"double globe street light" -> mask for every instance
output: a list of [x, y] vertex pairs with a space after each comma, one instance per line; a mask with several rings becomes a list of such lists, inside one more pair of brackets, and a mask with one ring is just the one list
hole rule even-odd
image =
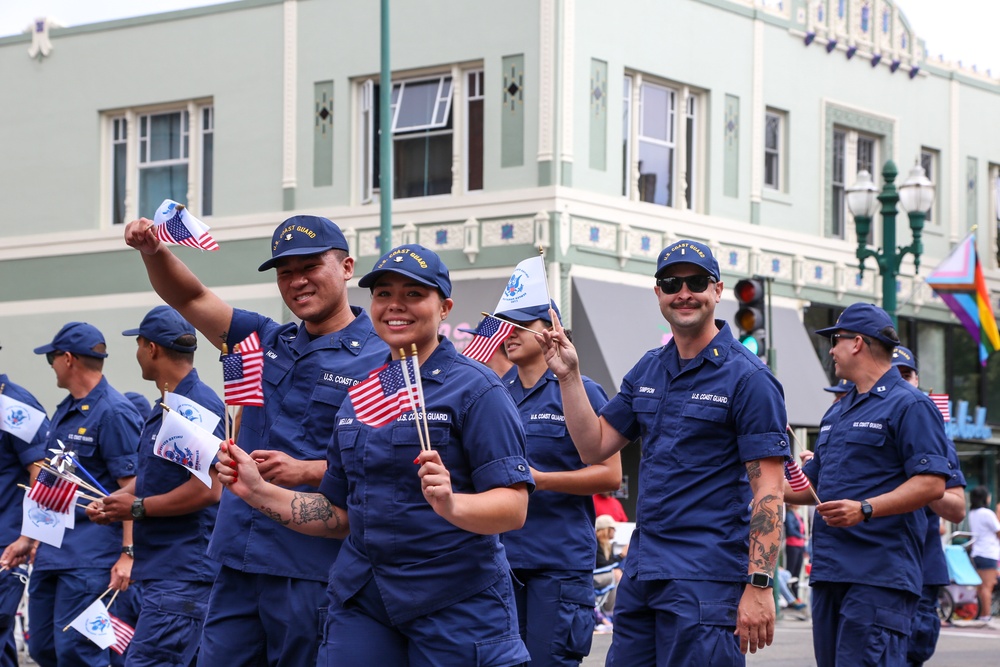
[[[884, 185], [880, 192], [868, 171], [860, 170], [856, 183], [846, 189], [847, 206], [854, 216], [858, 243], [856, 254], [859, 261], [859, 272], [864, 273], [866, 258], [874, 257], [882, 277], [882, 305], [897, 327], [897, 279], [903, 258], [910, 253], [913, 257], [915, 269], [919, 274], [920, 258], [923, 250], [921, 237], [926, 217], [933, 203], [935, 187], [919, 163], [915, 164], [906, 181], [897, 190], [894, 184], [898, 172], [893, 160], [885, 162], [882, 172]], [[896, 228], [897, 202], [901, 203], [908, 216], [913, 239], [910, 245], [903, 247], [896, 247]], [[882, 250], [878, 251], [868, 247], [867, 239], [880, 202], [883, 221]]]

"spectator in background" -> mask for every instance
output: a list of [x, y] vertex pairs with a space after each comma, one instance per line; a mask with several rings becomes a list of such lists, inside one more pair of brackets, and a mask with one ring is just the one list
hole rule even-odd
[[991, 622], [992, 591], [997, 581], [998, 560], [1000, 560], [1000, 520], [991, 506], [991, 496], [986, 486], [978, 486], [970, 492], [970, 511], [968, 515], [970, 531], [973, 536], [971, 554], [973, 562], [982, 582], [978, 588], [978, 595], [980, 603], [980, 621]]
[[[602, 514], [597, 517], [595, 523], [595, 530], [597, 542], [595, 569], [603, 568], [621, 563], [627, 553], [627, 546], [618, 554], [614, 554], [614, 545], [616, 530], [616, 520], [608, 514]], [[610, 572], [594, 575], [595, 588], [604, 588], [613, 582], [616, 586], [610, 592], [601, 609], [604, 614], [608, 616], [612, 615], [616, 596], [617, 585], [622, 576], [622, 569], [618, 567]]]
[[792, 581], [787, 584], [797, 603], [799, 597], [797, 580], [801, 575], [807, 539], [805, 523], [797, 511], [798, 505], [786, 504], [785, 529], [785, 565], [790, 574]]
[[614, 492], [601, 492], [603, 493], [594, 494], [593, 499], [595, 509], [595, 513], [598, 517], [602, 515], [609, 515], [614, 521], [621, 522], [628, 522], [629, 520], [623, 507], [620, 501], [611, 494]]

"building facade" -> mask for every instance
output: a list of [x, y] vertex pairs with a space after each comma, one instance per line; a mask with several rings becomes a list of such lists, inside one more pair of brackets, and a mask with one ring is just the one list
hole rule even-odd
[[[70, 319], [90, 320], [109, 337], [108, 376], [121, 390], [142, 389], [129, 340], [116, 337], [156, 303], [139, 261], [121, 240], [123, 223], [153, 213], [164, 197], [179, 200], [211, 227], [221, 252], [177, 251], [202, 279], [231, 303], [283, 319], [285, 313], [271, 275], [256, 273], [274, 226], [294, 213], [324, 214], [344, 227], [362, 274], [379, 255], [380, 139], [393, 139], [393, 243], [416, 241], [438, 251], [452, 270], [457, 306], [442, 332], [460, 344], [466, 335], [455, 330], [491, 310], [513, 265], [544, 247], [550, 286], [584, 353], [584, 370], [612, 392], [641, 351], [661, 344], [670, 331], [656, 309], [651, 277], [659, 249], [688, 236], [712, 245], [728, 285], [754, 274], [773, 279], [776, 373], [786, 387], [790, 420], [802, 439], [818, 424], [829, 398], [820, 389], [832, 380], [823, 341], [809, 335], [857, 300], [880, 302], [881, 282], [871, 263], [859, 274], [854, 223], [843, 198], [861, 170], [880, 176], [888, 159], [899, 167], [898, 186], [919, 163], [936, 186], [919, 272], [907, 257], [897, 284], [901, 335], [919, 357], [923, 387], [968, 402], [971, 422], [982, 406], [981, 427], [956, 431], [969, 483], [996, 485], [998, 443], [988, 425], [1000, 419], [1000, 361], [981, 368], [969, 336], [921, 278], [973, 229], [991, 294], [1000, 291], [997, 230], [1000, 135], [993, 130], [1000, 107], [1000, 82], [992, 74], [926, 57], [922, 41], [892, 0], [546, 0], [393, 2], [391, 20], [392, 127], [379, 126], [379, 3], [338, 0], [242, 0], [228, 4], [62, 29], [42, 19], [23, 35], [0, 38], [0, 159], [4, 207], [0, 211], [0, 365], [52, 409], [60, 394], [32, 350]], [[729, 320], [736, 307], [728, 291], [719, 312]], [[900, 245], [909, 243], [905, 212], [898, 219]], [[881, 246], [882, 225], [876, 220], [870, 244]], [[354, 289], [351, 302], [364, 306], [368, 295]]]

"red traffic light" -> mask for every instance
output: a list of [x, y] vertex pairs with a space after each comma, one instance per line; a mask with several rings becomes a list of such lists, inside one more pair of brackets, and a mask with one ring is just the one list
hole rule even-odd
[[738, 301], [743, 305], [757, 305], [757, 302], [762, 302], [765, 294], [763, 281], [755, 279], [745, 279], [739, 281], [734, 288], [734, 293]]

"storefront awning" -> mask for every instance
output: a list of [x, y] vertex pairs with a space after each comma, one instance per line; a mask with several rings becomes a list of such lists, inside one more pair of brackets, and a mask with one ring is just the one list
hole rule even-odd
[[[580, 354], [582, 372], [603, 385], [610, 395], [616, 392], [626, 372], [635, 364], [645, 351], [664, 344], [670, 328], [661, 315], [652, 287], [637, 287], [581, 278], [573, 278], [573, 337]], [[807, 333], [796, 312], [788, 308], [775, 307], [770, 325], [777, 354], [777, 377], [783, 385], [789, 422], [794, 426], [817, 427], [831, 402], [831, 395], [823, 390], [829, 383]], [[723, 300], [716, 308], [716, 317], [731, 323], [736, 310], [736, 302]]]

